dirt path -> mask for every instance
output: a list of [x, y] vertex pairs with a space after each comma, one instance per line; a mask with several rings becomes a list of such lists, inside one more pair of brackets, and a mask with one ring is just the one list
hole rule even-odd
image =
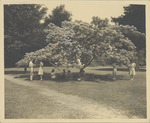
[[102, 105], [100, 105], [92, 100], [85, 98], [81, 98], [77, 96], [73, 95], [67, 95], [62, 93], [56, 92], [58, 91], [48, 89], [48, 87], [43, 85], [44, 86], [39, 85], [35, 83], [33, 83], [29, 81], [25, 81], [17, 78], [17, 79], [12, 77], [12, 76], [5, 75], [5, 79], [8, 80], [9, 80], [9, 82], [24, 86], [31, 87], [29, 88], [34, 88], [39, 94], [44, 95], [48, 98], [50, 98], [55, 102], [61, 104], [63, 106], [65, 106], [70, 109], [79, 110], [82, 112], [84, 112], [88, 118], [89, 119], [110, 119], [112, 118], [119, 119], [121, 118], [128, 119], [128, 117], [124, 115], [124, 112], [116, 109], [105, 107]]

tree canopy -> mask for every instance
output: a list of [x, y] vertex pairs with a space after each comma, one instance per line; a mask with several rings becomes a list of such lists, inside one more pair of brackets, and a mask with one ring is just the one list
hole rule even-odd
[[[135, 54], [135, 48], [136, 48], [132, 42], [122, 33], [120, 27], [115, 25], [108, 25], [107, 23], [107, 19], [103, 20], [97, 18], [97, 19], [93, 18], [93, 23], [90, 24], [85, 22], [79, 21], [72, 22], [70, 21], [66, 21], [62, 22], [62, 26], [60, 27], [55, 25], [51, 23], [48, 26], [45, 30], [47, 34], [46, 39], [47, 43], [49, 43], [46, 47], [40, 50], [26, 54], [26, 56], [16, 64], [21, 67], [23, 63], [28, 63], [30, 59], [35, 60], [39, 59], [42, 60], [47, 60], [51, 63], [52, 63], [56, 66], [69, 66], [67, 65], [78, 66], [80, 61], [83, 69], [84, 68], [86, 67], [94, 60], [101, 64], [104, 62], [111, 65], [115, 63], [119, 65], [126, 65], [130, 63], [134, 58]], [[97, 22], [98, 23], [101, 25], [102, 26], [97, 26]], [[101, 22], [105, 23], [104, 25], [98, 22]]]

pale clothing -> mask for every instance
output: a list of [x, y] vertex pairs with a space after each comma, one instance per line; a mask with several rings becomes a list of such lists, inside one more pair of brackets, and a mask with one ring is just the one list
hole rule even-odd
[[34, 66], [32, 60], [31, 62], [30, 60], [29, 65], [30, 68]]
[[135, 68], [136, 64], [134, 63], [132, 63], [129, 69], [129, 74], [132, 75], [136, 75], [135, 70]]
[[80, 59], [77, 59], [77, 65], [79, 68], [83, 67], [84, 64], [81, 63]]
[[117, 75], [117, 68], [113, 68], [113, 72], [112, 73], [113, 75]]
[[77, 59], [78, 65], [81, 66], [82, 65], [80, 59]]
[[30, 61], [29, 64], [30, 70], [30, 74], [33, 74], [34, 70], [33, 67], [34, 65], [32, 61]]
[[38, 75], [43, 75], [43, 63], [41, 61], [38, 73]]
[[34, 70], [33, 67], [30, 67], [30, 74], [33, 74]]
[[130, 68], [130, 73], [128, 74], [132, 75], [136, 75], [135, 70], [135, 68], [133, 67]]
[[33, 69], [34, 65], [32, 61], [29, 62], [30, 72], [30, 80], [33, 80], [33, 76], [34, 68]]
[[130, 64], [133, 65], [131, 66], [135, 68], [136, 66], [136, 64], [135, 63]]
[[43, 68], [40, 66], [39, 68], [38, 75], [43, 75]]
[[54, 72], [51, 72], [51, 78], [54, 79], [56, 78], [56, 76]]

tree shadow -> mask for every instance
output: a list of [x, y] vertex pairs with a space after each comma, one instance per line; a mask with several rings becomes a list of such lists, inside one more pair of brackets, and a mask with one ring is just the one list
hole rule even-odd
[[[114, 69], [112, 68], [101, 68], [99, 69], [93, 69], [91, 70], [104, 71], [112, 71]], [[130, 71], [126, 68], [117, 68], [118, 71]]]
[[30, 81], [29, 76], [31, 75], [27, 74], [23, 74], [25, 75], [20, 75], [13, 78], [23, 78], [25, 80]]
[[11, 75], [20, 74], [25, 74], [30, 72], [28, 71], [29, 72], [19, 71], [4, 71], [5, 74], [13, 74]]
[[[83, 80], [88, 81], [99, 82], [103, 81], [108, 82], [114, 82], [113, 77], [111, 74], [102, 75], [98, 75], [90, 73], [86, 73], [88, 74], [85, 74], [85, 79]], [[121, 75], [117, 75], [116, 77], [116, 81], [119, 80], [128, 80], [128, 79], [124, 77], [126, 76]]]
[[[99, 69], [93, 69], [91, 70], [104, 71], [112, 71], [114, 69], [112, 68], [101, 68]], [[130, 70], [127, 68], [117, 68], [118, 71], [124, 71], [128, 72]], [[145, 72], [147, 70], [142, 68], [141, 68], [137, 71], [141, 72]]]
[[[43, 78], [43, 80], [52, 80], [49, 82], [53, 81], [58, 82], [71, 82], [69, 81], [76, 82], [80, 80], [78, 80], [79, 76], [79, 73], [75, 72], [73, 74], [72, 72], [70, 76], [65, 76], [61, 73], [56, 73], [56, 77], [57, 78], [53, 79], [50, 77], [50, 73], [44, 73]], [[83, 78], [80, 81], [96, 82], [101, 82], [101, 81], [105, 82], [103, 81], [108, 82], [114, 82], [112, 78], [113, 78], [111, 74], [101, 75], [89, 73], [85, 73]], [[25, 80], [29, 81], [30, 74], [28, 73], [24, 74], [14, 77], [17, 78], [23, 78]], [[34, 80], [40, 80], [40, 76], [36, 73], [38, 72], [34, 73], [33, 81]], [[124, 76], [122, 75], [117, 75], [116, 79], [119, 80], [126, 80]]]

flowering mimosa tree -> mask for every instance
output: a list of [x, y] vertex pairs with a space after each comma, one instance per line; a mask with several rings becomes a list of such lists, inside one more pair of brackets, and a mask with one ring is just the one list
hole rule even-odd
[[107, 64], [111, 65], [115, 63], [115, 64], [122, 65], [128, 65], [135, 55], [135, 50], [136, 48], [132, 42], [122, 33], [120, 28], [118, 27], [120, 26], [113, 25], [109, 25], [107, 19], [103, 20], [97, 18], [93, 18], [93, 22], [90, 24], [85, 22], [79, 21], [72, 22], [70, 21], [65, 21], [63, 22], [61, 27], [59, 27], [51, 23], [49, 24], [45, 30], [47, 34], [46, 40], [49, 44], [44, 48], [40, 50], [34, 52], [28, 53], [23, 57], [25, 58], [21, 60], [16, 64], [19, 66], [23, 66], [28, 65], [29, 60], [35, 60], [35, 62], [40, 60], [47, 61], [54, 65], [55, 67], [64, 66], [68, 67], [69, 66], [73, 66], [82, 69], [86, 68], [94, 60], [100, 64], [105, 62]]

